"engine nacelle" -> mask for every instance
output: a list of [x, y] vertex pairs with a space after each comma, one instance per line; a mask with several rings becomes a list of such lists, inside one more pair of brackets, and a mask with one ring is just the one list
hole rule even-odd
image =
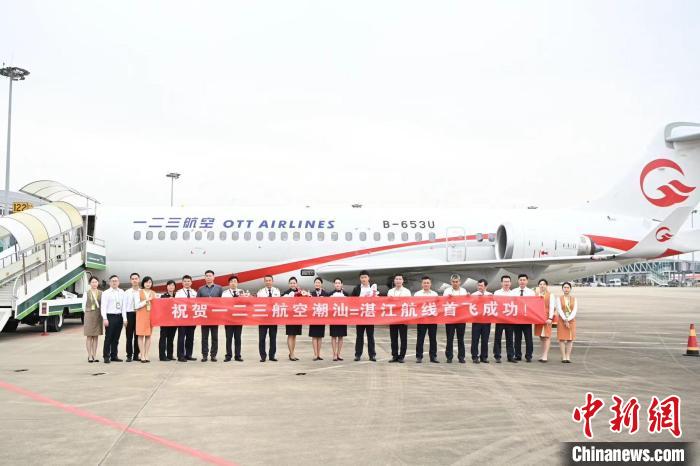
[[594, 255], [599, 249], [590, 238], [571, 231], [567, 232], [549, 229], [543, 225], [536, 226], [516, 225], [509, 223], [504, 223], [497, 228], [495, 250], [497, 259], [524, 259], [546, 257]]

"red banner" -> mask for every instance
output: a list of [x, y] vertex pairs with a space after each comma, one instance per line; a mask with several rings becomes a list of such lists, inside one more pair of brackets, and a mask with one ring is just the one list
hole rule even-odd
[[537, 297], [464, 296], [460, 297], [412, 297], [400, 298], [378, 297], [296, 297], [264, 298], [250, 297], [228, 298], [193, 298], [157, 299], [152, 302], [151, 321], [154, 326], [240, 325], [267, 325], [290, 324], [317, 325], [358, 325], [481, 323], [529, 324], [545, 323], [546, 318], [543, 300]]

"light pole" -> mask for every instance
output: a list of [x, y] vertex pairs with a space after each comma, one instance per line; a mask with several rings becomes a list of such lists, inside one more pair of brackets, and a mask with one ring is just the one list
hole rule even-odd
[[171, 194], [170, 203], [171, 207], [173, 206], [174, 192], [174, 180], [178, 179], [181, 175], [180, 173], [173, 172], [166, 174], [167, 175], [165, 176], [171, 179]]
[[4, 67], [4, 63], [2, 68], [0, 68], [0, 75], [7, 77], [9, 77], [9, 92], [7, 140], [5, 182], [4, 208], [3, 215], [9, 215], [9, 192], [10, 170], [10, 158], [11, 136], [11, 122], [12, 100], [13, 81], [18, 81], [23, 80], [31, 73], [24, 69], [16, 67]]

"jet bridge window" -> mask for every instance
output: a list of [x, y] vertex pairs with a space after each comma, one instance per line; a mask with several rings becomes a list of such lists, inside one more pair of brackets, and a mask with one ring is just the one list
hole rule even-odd
[[133, 239], [136, 240], [140, 240], [141, 238], [141, 232], [139, 231], [134, 231], [133, 235]]

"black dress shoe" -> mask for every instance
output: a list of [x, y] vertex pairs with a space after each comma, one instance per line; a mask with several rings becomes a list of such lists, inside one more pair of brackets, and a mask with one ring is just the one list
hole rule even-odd
[[416, 358], [416, 363], [422, 363], [422, 358]]
[[512, 363], [516, 363], [518, 362], [517, 360], [513, 358], [509, 358], [508, 361], [508, 362]]
[[265, 359], [264, 357], [260, 359], [260, 361], [261, 363], [266, 361], [266, 357]]
[[403, 363], [405, 362], [404, 359], [405, 358], [399, 358], [398, 361], [399, 363]]
[[104, 359], [104, 363], [109, 363], [111, 362], [110, 359], [106, 358]]
[[355, 356], [354, 361], [359, 361], [362, 359], [360, 357], [356, 357]]
[[224, 362], [230, 362], [232, 358], [228, 356], [226, 356], [224, 360]]
[[243, 359], [240, 357], [235, 357], [235, 361], [239, 362], [243, 362]]
[[484, 358], [480, 359], [480, 362], [486, 364], [490, 363], [489, 362], [489, 360], [487, 359], [482, 359]]
[[185, 358], [178, 358], [177, 361], [180, 362], [186, 362], [189, 361]]
[[464, 358], [460, 358], [459, 360], [459, 364], [460, 363], [464, 364], [466, 362]]
[[114, 362], [123, 362], [123, 360], [119, 358], [112, 358], [111, 361]]
[[474, 364], [478, 364], [481, 362], [477, 359], [473, 359], [472, 361]]
[[522, 357], [521, 356], [517, 356], [513, 358], [517, 361], [521, 361], [522, 359]]
[[196, 358], [192, 357], [187, 357], [185, 358], [189, 361], [196, 361]]
[[374, 356], [370, 356], [369, 359], [370, 361], [375, 362], [376, 362], [376, 357]]
[[430, 358], [430, 362], [433, 363], [440, 363], [440, 361], [436, 358]]
[[447, 358], [446, 361], [446, 363], [452, 363], [452, 358]]
[[526, 362], [529, 363], [533, 362], [532, 361], [532, 358], [526, 358]]
[[495, 362], [499, 364], [501, 363], [501, 359], [500, 358], [496, 358], [495, 361]]
[[217, 358], [214, 356], [213, 356], [210, 358], [211, 362], [217, 362]]
[[127, 357], [126, 360], [126, 362], [132, 362], [132, 357]]
[[166, 360], [171, 361], [173, 361], [177, 359], [171, 356], [168, 356], [166, 359]]
[[270, 356], [269, 361], [276, 362], [279, 360], [275, 359], [277, 358], [271, 357]]
[[205, 362], [207, 361], [207, 357], [205, 355], [203, 358], [202, 356], [201, 362]]
[[164, 362], [169, 360], [166, 358], [159, 357], [159, 361], [163, 361]]
[[399, 362], [398, 358], [393, 358], [388, 361], [390, 363], [395, 363]]

